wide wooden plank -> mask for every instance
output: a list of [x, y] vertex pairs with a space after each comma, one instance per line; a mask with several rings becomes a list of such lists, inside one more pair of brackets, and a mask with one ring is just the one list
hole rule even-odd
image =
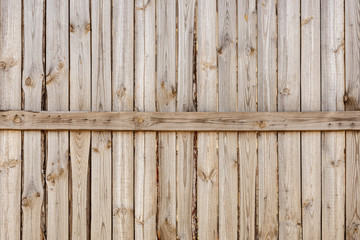
[[[44, 1], [27, 1], [24, 5], [24, 63], [22, 78], [22, 82], [24, 94], [24, 110], [41, 110], [42, 89], [44, 81], [43, 54], [43, 11]], [[41, 131], [25, 131], [24, 136], [24, 187], [22, 199], [23, 205], [23, 233], [26, 239], [38, 239], [43, 235], [42, 222], [44, 218], [42, 207], [44, 198], [43, 181], [43, 161], [41, 135]]]
[[[22, 37], [21, 22], [22, 9], [20, 0], [8, 0], [4, 1], [0, 1], [0, 92], [0, 110], [21, 109], [21, 61], [22, 57], [21, 46]], [[19, 240], [21, 229], [21, 174], [21, 131], [0, 131], [0, 189], [1, 193], [0, 198], [0, 239], [10, 239]]]
[[[87, 111], [91, 110], [91, 69], [90, 26], [90, 5], [89, 0], [71, 0], [70, 3], [70, 60], [70, 111]], [[90, 202], [90, 192], [89, 179], [90, 175], [89, 168], [90, 140], [90, 131], [71, 131], [70, 133], [71, 175], [69, 184], [71, 197], [70, 198], [70, 233], [71, 239], [89, 239], [89, 234]]]
[[[236, 44], [237, 31], [236, 26], [236, 1], [232, 0], [221, 0], [217, 2], [218, 6], [218, 42], [219, 46], [218, 55], [219, 101], [219, 112], [236, 112], [237, 108], [237, 86], [236, 65], [237, 61]], [[236, 239], [238, 227], [238, 160], [237, 147], [238, 133], [229, 133], [220, 132], [219, 135], [219, 208], [219, 239]]]
[[[300, 111], [300, 18], [300, 2], [291, 2], [284, 0], [279, 0], [278, 3], [278, 111]], [[278, 167], [279, 181], [279, 239], [300, 239], [301, 235], [301, 197], [300, 140], [300, 132], [284, 133], [278, 133]]]
[[46, 111], [41, 112], [27, 111], [0, 111], [0, 130], [97, 130], [138, 131], [268, 131], [272, 132], [277, 131], [338, 131], [349, 130], [351, 131], [360, 130], [360, 111], [314, 112], [84, 112], [60, 112], [54, 111], [50, 112]]
[[[69, 9], [68, 2], [64, 3], [52, 0], [46, 2], [46, 75], [47, 107], [48, 110], [69, 110], [68, 98], [69, 94], [69, 34]], [[47, 202], [46, 231], [48, 239], [68, 239], [69, 233], [68, 225], [69, 213], [68, 180], [69, 142], [67, 130], [60, 132], [48, 132], [47, 136], [46, 167], [46, 184]]]
[[[359, 15], [360, 7], [360, 2], [345, 0], [345, 42], [346, 92], [344, 100], [346, 110], [360, 110], [359, 106], [360, 102], [360, 67], [360, 40], [359, 36], [360, 32], [360, 19]], [[359, 163], [360, 141], [359, 143], [360, 132], [346, 132], [346, 221], [346, 239], [360, 239], [360, 233], [357, 229], [360, 224], [360, 168]]]
[[[113, 70], [112, 81], [113, 111], [133, 111], [133, 89], [134, 81], [133, 77], [134, 47], [134, 1], [120, 1], [113, 1], [113, 12], [112, 25], [113, 29], [112, 52], [113, 62], [112, 72]], [[113, 132], [113, 175], [112, 181], [113, 185], [112, 192], [113, 196], [112, 200], [113, 224], [113, 239], [134, 239], [134, 183], [133, 136], [133, 132]]]
[[[188, 1], [178, 1], [178, 44], [177, 99], [177, 112], [190, 112], [195, 111], [193, 92], [197, 90], [193, 88], [193, 58], [195, 49], [194, 48], [194, 34], [195, 24], [194, 20], [195, 14], [195, 0]], [[177, 190], [176, 195], [177, 235], [181, 240], [192, 239], [192, 234], [193, 198], [193, 194], [195, 182], [193, 181], [194, 177], [194, 133], [190, 132], [177, 132], [177, 150], [176, 171], [177, 181], [176, 186]]]
[[[321, 59], [322, 109], [324, 111], [340, 111], [344, 110], [344, 11], [344, 1], [340, 0], [334, 0], [324, 1], [321, 1]], [[327, 132], [322, 134], [322, 239], [344, 239], [345, 233], [344, 225], [345, 221], [345, 138], [345, 132]]]
[[[238, 109], [239, 112], [257, 112], [257, 21], [257, 5], [256, 0], [243, 0], [238, 2], [237, 10], [238, 32]], [[238, 147], [239, 149], [239, 190], [238, 188], [239, 196], [239, 239], [255, 239], [256, 211], [256, 188], [257, 166], [257, 134], [253, 132], [251, 133], [239, 133]]]
[[[257, 220], [256, 220], [258, 236], [261, 239], [278, 239], [278, 179], [277, 170], [278, 166], [277, 151], [277, 133], [262, 133], [258, 135], [258, 175], [257, 184], [258, 190], [256, 204], [256, 210]], [[268, 1], [258, 0], [257, 3], [258, 16], [257, 20], [258, 30], [258, 45], [257, 49], [258, 55], [258, 112], [272, 112], [277, 111], [277, 38], [276, 0], [272, 0]]]
[[[174, 112], [176, 109], [176, 23], [176, 1], [170, 0], [158, 0], [156, 3], [157, 57], [157, 90], [156, 94], [157, 104], [157, 110], [161, 112]], [[159, 177], [158, 221], [157, 228], [159, 239], [176, 239], [176, 132], [161, 132], [158, 135]]]
[[[90, 239], [111, 239], [112, 233], [112, 185], [111, 181], [112, 171], [112, 158], [111, 154], [112, 136], [111, 132], [103, 132], [93, 131], [91, 135], [91, 228]], [[111, 111], [112, 106], [111, 97], [111, 33], [111, 0], [91, 1], [91, 12], [92, 38], [91, 43], [92, 49], [91, 54], [92, 64], [91, 68], [92, 84], [92, 111]]]
[[[197, 205], [198, 235], [199, 239], [206, 239], [211, 240], [218, 239], [218, 207], [219, 199], [218, 186], [219, 188], [218, 176], [219, 172], [218, 167], [218, 153], [217, 149], [218, 141], [218, 133], [198, 133], [198, 148], [197, 171]], [[198, 49], [197, 56], [197, 87], [198, 111], [217, 111], [217, 85], [218, 79], [217, 74], [217, 40], [216, 27], [217, 23], [216, 0], [198, 0], [198, 7], [197, 32], [197, 45]]]
[[[157, 239], [156, 228], [157, 196], [157, 181], [156, 150], [157, 146], [156, 137], [156, 133], [152, 132], [137, 132], [135, 135], [134, 147], [135, 146], [135, 230], [135, 239]], [[135, 111], [156, 111], [155, 98], [155, 38], [155, 11], [156, 7], [155, 1], [141, 0], [135, 0], [135, 91]]]
[[[301, 111], [319, 111], [321, 107], [321, 102], [320, 98], [321, 94], [320, 83], [321, 80], [320, 75], [321, 72], [320, 67], [320, 1], [316, 0], [303, 0], [301, 3], [301, 91]], [[321, 239], [321, 132], [301, 132], [302, 180], [302, 234], [304, 240]]]

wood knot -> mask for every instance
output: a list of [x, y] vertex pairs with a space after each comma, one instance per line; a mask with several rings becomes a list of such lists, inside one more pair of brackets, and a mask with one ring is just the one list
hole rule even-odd
[[284, 88], [282, 92], [279, 94], [284, 95], [286, 95], [284, 96], [290, 95], [290, 90], [288, 88]]
[[14, 120], [13, 119], [14, 123], [18, 124], [22, 122], [21, 118], [17, 115], [15, 115]]
[[32, 81], [30, 77], [27, 77], [25, 81], [25, 85], [27, 86], [31, 86], [32, 85]]
[[126, 89], [127, 91], [126, 87], [122, 87], [122, 88], [117, 90], [116, 93], [117, 97], [119, 98], [123, 98], [126, 94]]
[[71, 23], [70, 26], [70, 32], [73, 33], [75, 32], [75, 29], [73, 25]]
[[64, 168], [61, 168], [57, 171], [55, 171], [50, 174], [47, 176], [47, 180], [53, 184], [63, 176], [65, 171]]
[[266, 123], [262, 121], [260, 121], [258, 125], [260, 128], [265, 128], [266, 127]]
[[88, 23], [85, 28], [85, 33], [88, 33], [91, 29], [91, 25], [92, 24]]
[[40, 192], [33, 192], [27, 196], [23, 198], [22, 199], [22, 206], [24, 207], [28, 207], [32, 208], [34, 201], [36, 198], [40, 198], [41, 196]]
[[9, 59], [0, 60], [0, 69], [5, 69], [3, 70], [7, 71], [11, 68], [17, 65], [18, 61], [14, 58], [7, 58]]
[[217, 169], [213, 169], [207, 176], [204, 172], [199, 170], [198, 173], [199, 178], [204, 181], [207, 182], [214, 182], [216, 181], [217, 171], [218, 173]]
[[144, 119], [140, 117], [135, 117], [134, 120], [135, 124], [140, 124], [144, 123]]
[[109, 139], [107, 143], [107, 148], [110, 148], [112, 145], [112, 143]]

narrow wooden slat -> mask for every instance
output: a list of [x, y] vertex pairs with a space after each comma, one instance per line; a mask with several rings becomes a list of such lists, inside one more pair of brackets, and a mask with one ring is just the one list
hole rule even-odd
[[[69, 28], [68, 16], [69, 10], [68, 2], [64, 2], [52, 1], [46, 1], [46, 75], [47, 107], [48, 110], [69, 110], [68, 98], [69, 94], [69, 48], [68, 44]], [[68, 239], [69, 234], [68, 223], [69, 206], [68, 187], [68, 170], [69, 152], [68, 131], [60, 132], [48, 132], [47, 136], [46, 177], [47, 212], [46, 219], [47, 239]]]
[[[258, 136], [258, 174], [257, 185], [258, 187], [256, 216], [257, 214], [257, 237], [261, 239], [278, 239], [278, 179], [277, 170], [278, 166], [277, 151], [277, 133], [260, 133]], [[272, 112], [277, 111], [277, 55], [276, 0], [267, 1], [257, 0], [258, 20], [258, 58], [258, 112]]]
[[[344, 1], [340, 0], [331, 0], [329, 1], [321, 1], [321, 47], [322, 107], [322, 111], [340, 111], [344, 110], [343, 95], [344, 97]], [[345, 207], [345, 132], [327, 132], [322, 134], [322, 239], [344, 239]]]
[[[303, 0], [301, 3], [301, 89], [301, 111], [319, 111], [321, 107], [320, 68], [320, 1], [316, 0]], [[304, 240], [317, 239], [321, 239], [321, 132], [301, 132], [302, 180], [302, 234]]]
[[[193, 68], [194, 60], [193, 62], [194, 49], [193, 45], [194, 41], [194, 32], [195, 24], [194, 20], [195, 14], [195, 0], [191, 0], [187, 1], [178, 1], [178, 63], [177, 101], [177, 112], [191, 112], [195, 110], [193, 95]], [[177, 188], [176, 197], [177, 235], [182, 240], [191, 239], [192, 235], [192, 202], [194, 167], [194, 132], [177, 132], [177, 149], [176, 172], [177, 179], [176, 188]]]
[[[157, 195], [156, 147], [157, 149], [156, 137], [156, 133], [152, 132], [136, 132], [134, 144], [135, 146], [135, 239], [147, 239], [151, 240], [157, 238], [156, 231]], [[156, 111], [155, 98], [155, 6], [155, 1], [141, 0], [136, 0], [135, 3], [135, 92], [135, 111]]]
[[[346, 110], [360, 110], [359, 103], [360, 105], [360, 67], [360, 15], [360, 2], [345, 0], [345, 42], [346, 90], [346, 94], [344, 99]], [[360, 233], [357, 229], [360, 224], [360, 167], [359, 163], [360, 143], [360, 132], [346, 132], [346, 239], [360, 239]]]
[[[22, 39], [21, 26], [21, 1], [5, 0], [7, 1], [0, 1], [0, 110], [17, 109], [21, 109], [21, 43]], [[0, 131], [0, 227], [0, 239], [10, 239], [19, 240], [21, 229], [21, 211], [20, 207], [21, 197], [21, 131]]]
[[[70, 64], [70, 111], [87, 111], [91, 110], [91, 59], [90, 36], [90, 6], [89, 0], [70, 0]], [[70, 131], [70, 138], [71, 169], [70, 188], [71, 199], [70, 212], [70, 233], [71, 239], [89, 239], [89, 229], [88, 220], [90, 216], [90, 201], [89, 196], [90, 188], [88, 185], [90, 173], [89, 168], [90, 140], [90, 131]]]
[[[236, 65], [237, 61], [236, 42], [236, 1], [232, 0], [218, 0], [218, 45], [218, 67], [219, 89], [219, 112], [236, 112], [237, 108], [237, 86]], [[238, 171], [237, 146], [238, 134], [230, 132], [220, 132], [219, 135], [219, 205], [219, 239], [236, 239], [238, 227]]]
[[[43, 47], [42, 43], [43, 33], [43, 10], [44, 2], [41, 0], [35, 1], [27, 1], [24, 5], [24, 64], [22, 82], [25, 102], [24, 106], [25, 110], [41, 110], [42, 87], [44, 78], [43, 57]], [[26, 131], [24, 134], [24, 187], [22, 199], [23, 207], [23, 235], [27, 239], [39, 239], [45, 229], [41, 229], [42, 213], [42, 208], [44, 196], [42, 173], [43, 166], [41, 136], [41, 131]]]
[[[256, 0], [243, 0], [238, 2], [237, 10], [238, 32], [238, 112], [257, 112], [257, 21], [257, 11]], [[239, 239], [255, 239], [256, 209], [256, 188], [257, 166], [257, 133], [239, 133], [238, 148], [239, 146], [239, 208]]]
[[[172, 112], [176, 111], [176, 25], [176, 1], [172, 0], [158, 0], [156, 3], [157, 49], [157, 93], [157, 110], [161, 112]], [[158, 135], [159, 177], [158, 222], [157, 230], [159, 239], [176, 239], [176, 132], [161, 132]]]
[[[197, 174], [197, 205], [198, 235], [199, 239], [207, 239], [209, 240], [218, 239], [218, 208], [219, 196], [218, 189], [219, 185], [218, 178], [218, 152], [217, 148], [218, 142], [218, 134], [214, 132], [210, 133], [198, 133], [198, 151]], [[217, 40], [216, 27], [217, 23], [216, 0], [198, 0], [198, 7], [197, 32], [198, 39], [197, 46], [198, 46], [197, 59], [197, 87], [198, 111], [217, 111]]]
[[[278, 3], [278, 111], [300, 111], [300, 18], [300, 2], [291, 2], [284, 0], [279, 0]], [[300, 132], [286, 133], [282, 132], [278, 134], [278, 147], [279, 201], [279, 239], [300, 239], [301, 235], [301, 197], [300, 140]]]
[[[113, 111], [133, 111], [133, 89], [134, 81], [133, 77], [134, 47], [134, 1], [113, 1], [113, 17], [112, 21], [113, 31], [112, 49], [113, 63], [112, 87], [113, 105]], [[113, 184], [113, 204], [112, 208], [113, 214], [113, 239], [134, 239], [134, 170], [133, 149], [134, 145], [133, 132], [113, 132], [113, 176], [112, 180]]]
[[[112, 161], [111, 150], [112, 140], [111, 132], [99, 132], [93, 131], [91, 135], [91, 228], [91, 239], [111, 239], [112, 233], [112, 179]], [[92, 111], [111, 111], [111, 18], [111, 0], [100, 0], [98, 1], [91, 1], [91, 12], [92, 38], [91, 43], [92, 49], [91, 54], [92, 64], [91, 68], [92, 84]]]

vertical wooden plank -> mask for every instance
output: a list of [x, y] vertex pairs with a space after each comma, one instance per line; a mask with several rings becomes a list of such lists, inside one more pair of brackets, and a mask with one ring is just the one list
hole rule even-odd
[[[258, 133], [258, 184], [257, 213], [258, 237], [261, 239], [278, 239], [278, 179], [277, 170], [278, 166], [277, 151], [277, 133]], [[273, 111], [277, 111], [277, 46], [276, 1], [272, 0], [269, 1], [257, 0], [258, 20], [258, 111], [262, 112]]]
[[[300, 2], [291, 2], [284, 0], [278, 1], [278, 111], [300, 111]], [[282, 132], [278, 134], [279, 190], [279, 239], [299, 239], [301, 235], [301, 185], [300, 152], [300, 132]]]
[[[322, 111], [340, 111], [344, 110], [343, 96], [344, 94], [344, 18], [344, 1], [340, 0], [332, 0], [328, 1], [321, 1], [321, 41], [322, 97]], [[345, 132], [324, 132], [322, 135], [322, 239], [344, 239], [345, 205], [345, 158], [344, 154], [345, 142]]]
[[[0, 110], [21, 109], [21, 1], [0, 1], [0, 94]], [[0, 200], [0, 239], [20, 239], [21, 223], [20, 213], [21, 183], [21, 131], [0, 131], [0, 189], [1, 193]]]
[[[156, 141], [156, 133], [152, 132], [136, 132], [135, 135], [135, 239], [156, 239], [156, 222], [157, 200], [156, 151], [157, 146]], [[155, 100], [155, 1], [143, 0], [136, 0], [135, 3], [135, 111], [156, 111]]]
[[[133, 111], [133, 94], [134, 76], [133, 72], [134, 52], [134, 1], [119, 1], [113, 1], [113, 17], [112, 21], [113, 31], [112, 51], [113, 61], [113, 111]], [[133, 132], [113, 132], [113, 207], [113, 239], [134, 239], [134, 189], [133, 145]]]
[[[194, 33], [195, 0], [191, 0], [189, 1], [178, 1], [178, 59], [177, 106], [177, 111], [182, 112], [195, 111], [193, 96], [193, 63], [194, 46], [193, 48]], [[177, 236], [182, 240], [187, 239], [191, 239], [192, 235], [192, 200], [194, 167], [193, 160], [194, 133], [190, 132], [177, 132], [177, 165], [176, 169], [177, 181], [176, 185], [177, 189], [176, 197], [177, 196], [176, 204], [177, 206], [176, 212], [177, 216]]]
[[[320, 89], [320, 0], [303, 0], [301, 3], [301, 111], [320, 111], [321, 104], [320, 99], [321, 94]], [[304, 240], [311, 239], [321, 239], [321, 132], [301, 132], [302, 180], [302, 234]]]
[[[112, 193], [112, 173], [111, 168], [112, 164], [111, 147], [111, 132], [103, 132], [93, 131], [91, 141], [91, 239], [111, 239], [112, 231], [112, 215], [111, 211]], [[92, 111], [111, 111], [111, 20], [111, 0], [91, 1], [92, 47]]]
[[[170, 0], [156, 0], [157, 42], [157, 93], [157, 111], [172, 112], [176, 111], [176, 1]], [[176, 132], [162, 132], [158, 134], [158, 141], [159, 145], [158, 149], [159, 163], [159, 188], [158, 211], [158, 235], [160, 239], [176, 239]]]
[[[70, 0], [70, 7], [70, 74], [70, 111], [87, 111], [91, 110], [91, 59], [90, 36], [90, 6], [89, 0]], [[89, 169], [90, 137], [90, 131], [70, 131], [70, 138], [71, 169], [70, 188], [71, 199], [70, 214], [70, 235], [71, 239], [89, 239], [89, 229], [88, 220], [90, 216], [89, 212], [89, 190], [88, 183], [90, 174]]]
[[[41, 111], [42, 88], [44, 76], [43, 59], [43, 10], [44, 2], [41, 0], [29, 1], [24, 2], [24, 63], [22, 81], [25, 102], [24, 107], [25, 110], [30, 110]], [[43, 196], [42, 166], [41, 131], [24, 131], [24, 187], [22, 199], [23, 221], [23, 239], [39, 239], [43, 233], [41, 231], [42, 206], [44, 197]]]
[[[243, 0], [238, 2], [237, 10], [238, 32], [238, 111], [241, 112], [257, 111], [257, 23], [257, 11], [256, 0]], [[239, 224], [239, 239], [255, 239], [256, 207], [256, 188], [257, 166], [257, 138], [256, 133], [239, 133], [239, 139], [238, 143], [239, 149]]]
[[[236, 112], [237, 108], [237, 92], [236, 59], [237, 55], [236, 48], [236, 1], [232, 0], [218, 0], [218, 40], [219, 46], [218, 55], [219, 101], [219, 111], [224, 112]], [[238, 134], [233, 132], [220, 132], [219, 135], [219, 239], [237, 239], [238, 215], [238, 170], [237, 147]]]
[[[360, 15], [360, 2], [345, 0], [345, 42], [346, 90], [346, 94], [344, 99], [346, 110], [360, 110], [359, 106], [360, 102], [360, 67]], [[360, 132], [348, 131], [346, 134], [346, 239], [360, 239], [360, 232], [357, 230], [360, 223], [360, 174], [359, 156], [360, 150]]]
[[[53, 0], [46, 2], [46, 77], [47, 101], [47, 110], [68, 110], [69, 106], [68, 102], [69, 90], [69, 48], [68, 44], [69, 28], [68, 17], [69, 10], [68, 2], [60, 2]], [[46, 172], [47, 200], [47, 214], [46, 218], [47, 236], [48, 239], [68, 239], [68, 201], [69, 203], [68, 193], [68, 132], [63, 131], [61, 132], [48, 132]]]
[[[197, 73], [197, 77], [198, 111], [206, 112], [207, 111], [217, 111], [217, 38], [216, 29], [217, 23], [216, 0], [198, 0], [198, 9], [197, 34], [198, 38]], [[214, 132], [208, 133], [202, 132], [198, 134], [198, 174], [197, 191], [198, 203], [197, 207], [198, 221], [198, 235], [199, 239], [218, 239], [218, 173], [218, 134]]]

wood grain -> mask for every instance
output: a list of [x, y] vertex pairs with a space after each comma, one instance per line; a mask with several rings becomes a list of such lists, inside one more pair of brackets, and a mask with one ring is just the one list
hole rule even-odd
[[[238, 2], [237, 10], [238, 32], [238, 51], [237, 55], [238, 61], [238, 112], [257, 112], [257, 21], [257, 5], [256, 0], [243, 0]], [[239, 187], [238, 191], [239, 195], [239, 218], [238, 222], [239, 228], [239, 239], [255, 239], [256, 211], [256, 189], [257, 167], [257, 134], [253, 132], [251, 133], [239, 133], [238, 141], [239, 155]]]
[[[344, 110], [343, 96], [344, 96], [344, 5], [344, 1], [334, 0], [328, 1], [321, 1], [321, 48], [322, 106], [322, 111], [340, 111]], [[344, 239], [345, 233], [344, 225], [345, 221], [345, 155], [345, 132], [327, 132], [322, 134], [322, 239]]]
[[[133, 74], [134, 52], [134, 1], [113, 1], [113, 12], [112, 25], [113, 29], [112, 44], [112, 61], [113, 65], [112, 70], [112, 95], [113, 111], [132, 111], [133, 107], [134, 73]], [[134, 158], [134, 147], [133, 132], [128, 132], [113, 132], [113, 148], [112, 153], [113, 161], [112, 190], [113, 198], [112, 202], [113, 224], [113, 239], [134, 239]]]
[[[172, 112], [176, 111], [176, 26], [176, 1], [168, 0], [156, 0], [157, 42], [157, 89], [156, 87], [157, 110], [163, 112]], [[159, 175], [159, 181], [158, 190], [159, 194], [158, 205], [158, 222], [157, 226], [158, 236], [161, 239], [176, 239], [176, 132], [160, 132], [158, 136]]]
[[[285, 0], [280, 0], [278, 3], [278, 111], [300, 111], [300, 18], [300, 2], [296, 3], [291, 3]], [[279, 239], [299, 239], [301, 236], [301, 197], [300, 140], [300, 132], [287, 133], [283, 132], [278, 134], [278, 147], [279, 201]]]
[[[14, 1], [9, 0], [5, 1], [0, 1], [0, 92], [0, 110], [21, 109], [21, 63], [22, 55], [21, 48], [22, 42], [21, 17], [21, 0]], [[21, 171], [21, 131], [0, 131], [0, 189], [1, 193], [0, 198], [0, 239], [12, 239], [19, 240], [21, 229]]]
[[[194, 35], [195, 25], [194, 21], [195, 13], [195, 0], [191, 0], [187, 1], [178, 1], [178, 44], [177, 81], [177, 112], [190, 112], [195, 111], [193, 92], [195, 90], [193, 87], [193, 58], [195, 50], [194, 47]], [[177, 150], [176, 171], [177, 181], [176, 186], [177, 190], [176, 195], [177, 235], [181, 240], [191, 239], [192, 235], [192, 205], [193, 201], [192, 197], [194, 181], [193, 182], [194, 170], [194, 133], [190, 132], [177, 132]]]
[[[360, 95], [360, 71], [359, 67], [360, 63], [360, 20], [359, 16], [360, 6], [360, 1], [351, 1], [347, 0], [345, 3], [345, 61], [346, 91], [344, 100], [346, 110], [360, 110], [359, 106], [360, 102], [359, 93]], [[360, 239], [360, 233], [358, 230], [358, 226], [360, 223], [360, 181], [359, 177], [360, 173], [359, 163], [360, 141], [359, 143], [360, 132], [346, 132], [346, 220], [346, 239]]]
[[[232, 0], [220, 0], [218, 3], [218, 50], [218, 64], [219, 112], [236, 112], [237, 108], [237, 87], [236, 64], [237, 63], [236, 42], [237, 31], [236, 26], [236, 1]], [[238, 160], [237, 147], [238, 133], [229, 133], [219, 132], [219, 164], [219, 239], [236, 239], [238, 226]]]
[[[43, 34], [43, 10], [44, 2], [42, 0], [38, 1], [27, 1], [24, 5], [24, 63], [22, 78], [22, 82], [24, 94], [24, 110], [41, 110], [42, 89], [44, 81], [43, 54], [43, 46], [42, 42]], [[42, 209], [44, 197], [43, 182], [43, 162], [41, 136], [41, 131], [26, 131], [24, 134], [24, 181], [24, 185], [22, 198], [23, 224], [23, 234], [29, 239], [38, 239], [43, 235], [42, 222], [43, 213]]]
[[[91, 203], [91, 239], [111, 239], [112, 233], [112, 173], [112, 158], [111, 154], [112, 138], [111, 132], [101, 132], [93, 131], [91, 135]], [[111, 9], [111, 0], [91, 1], [91, 9], [92, 39], [91, 41], [92, 51], [92, 105], [92, 111], [111, 111], [112, 102], [111, 101]]]
[[[69, 37], [69, 21], [69, 9], [68, 2], [62, 3], [55, 1], [46, 1], [46, 75], [47, 107], [48, 110], [60, 110], [64, 111], [69, 109]], [[46, 186], [47, 200], [46, 233], [48, 239], [67, 239], [69, 235], [68, 223], [69, 217], [68, 174], [69, 151], [68, 132], [66, 131], [57, 132], [48, 132], [47, 137], [46, 166]]]
[[[258, 177], [257, 184], [258, 188], [257, 199], [257, 207], [256, 211], [257, 217], [257, 237], [261, 239], [278, 239], [278, 177], [277, 170], [278, 166], [277, 149], [277, 133], [262, 133], [258, 135]], [[276, 0], [267, 1], [257, 0], [258, 20], [258, 94], [257, 98], [258, 102], [258, 112], [273, 112], [277, 111], [277, 53]]]
[[[156, 229], [157, 195], [157, 177], [156, 154], [157, 144], [156, 137], [156, 133], [152, 132], [136, 132], [134, 144], [135, 148], [135, 239], [147, 239], [151, 240], [157, 238]], [[155, 51], [156, 38], [155, 23], [156, 19], [155, 14], [156, 7], [155, 1], [147, 0], [135, 0], [135, 88], [134, 92], [135, 102], [135, 111], [156, 111], [155, 98], [155, 75], [155, 62], [156, 58]]]
[[[218, 162], [218, 152], [217, 148], [218, 142], [218, 134], [214, 132], [212, 133], [198, 133], [198, 151], [197, 174], [197, 207], [198, 229], [198, 235], [199, 239], [207, 239], [211, 240], [218, 239], [218, 212], [219, 194], [218, 190], [219, 184], [218, 173], [219, 175]], [[198, 5], [197, 34], [198, 40], [197, 44], [198, 48], [197, 57], [197, 87], [198, 111], [217, 111], [217, 84], [218, 80], [217, 75], [217, 36], [215, 27], [217, 23], [216, 18], [216, 0], [199, 0]]]
[[[87, 111], [91, 110], [91, 66], [90, 27], [90, 5], [89, 0], [83, 0], [79, 1], [73, 0], [70, 3], [70, 70], [70, 111]], [[88, 239], [90, 235], [90, 228], [88, 220], [90, 217], [90, 185], [89, 187], [90, 177], [89, 161], [90, 153], [90, 131], [70, 131], [71, 174], [69, 187], [71, 188], [70, 192], [71, 196], [70, 209], [70, 230], [72, 239]]]
[[[301, 2], [301, 92], [301, 111], [319, 111], [321, 107], [321, 91], [320, 84], [321, 80], [320, 51], [320, 1], [306, 0]], [[321, 132], [302, 132], [301, 137], [302, 194], [302, 234], [304, 240], [311, 239], [321, 239]]]

